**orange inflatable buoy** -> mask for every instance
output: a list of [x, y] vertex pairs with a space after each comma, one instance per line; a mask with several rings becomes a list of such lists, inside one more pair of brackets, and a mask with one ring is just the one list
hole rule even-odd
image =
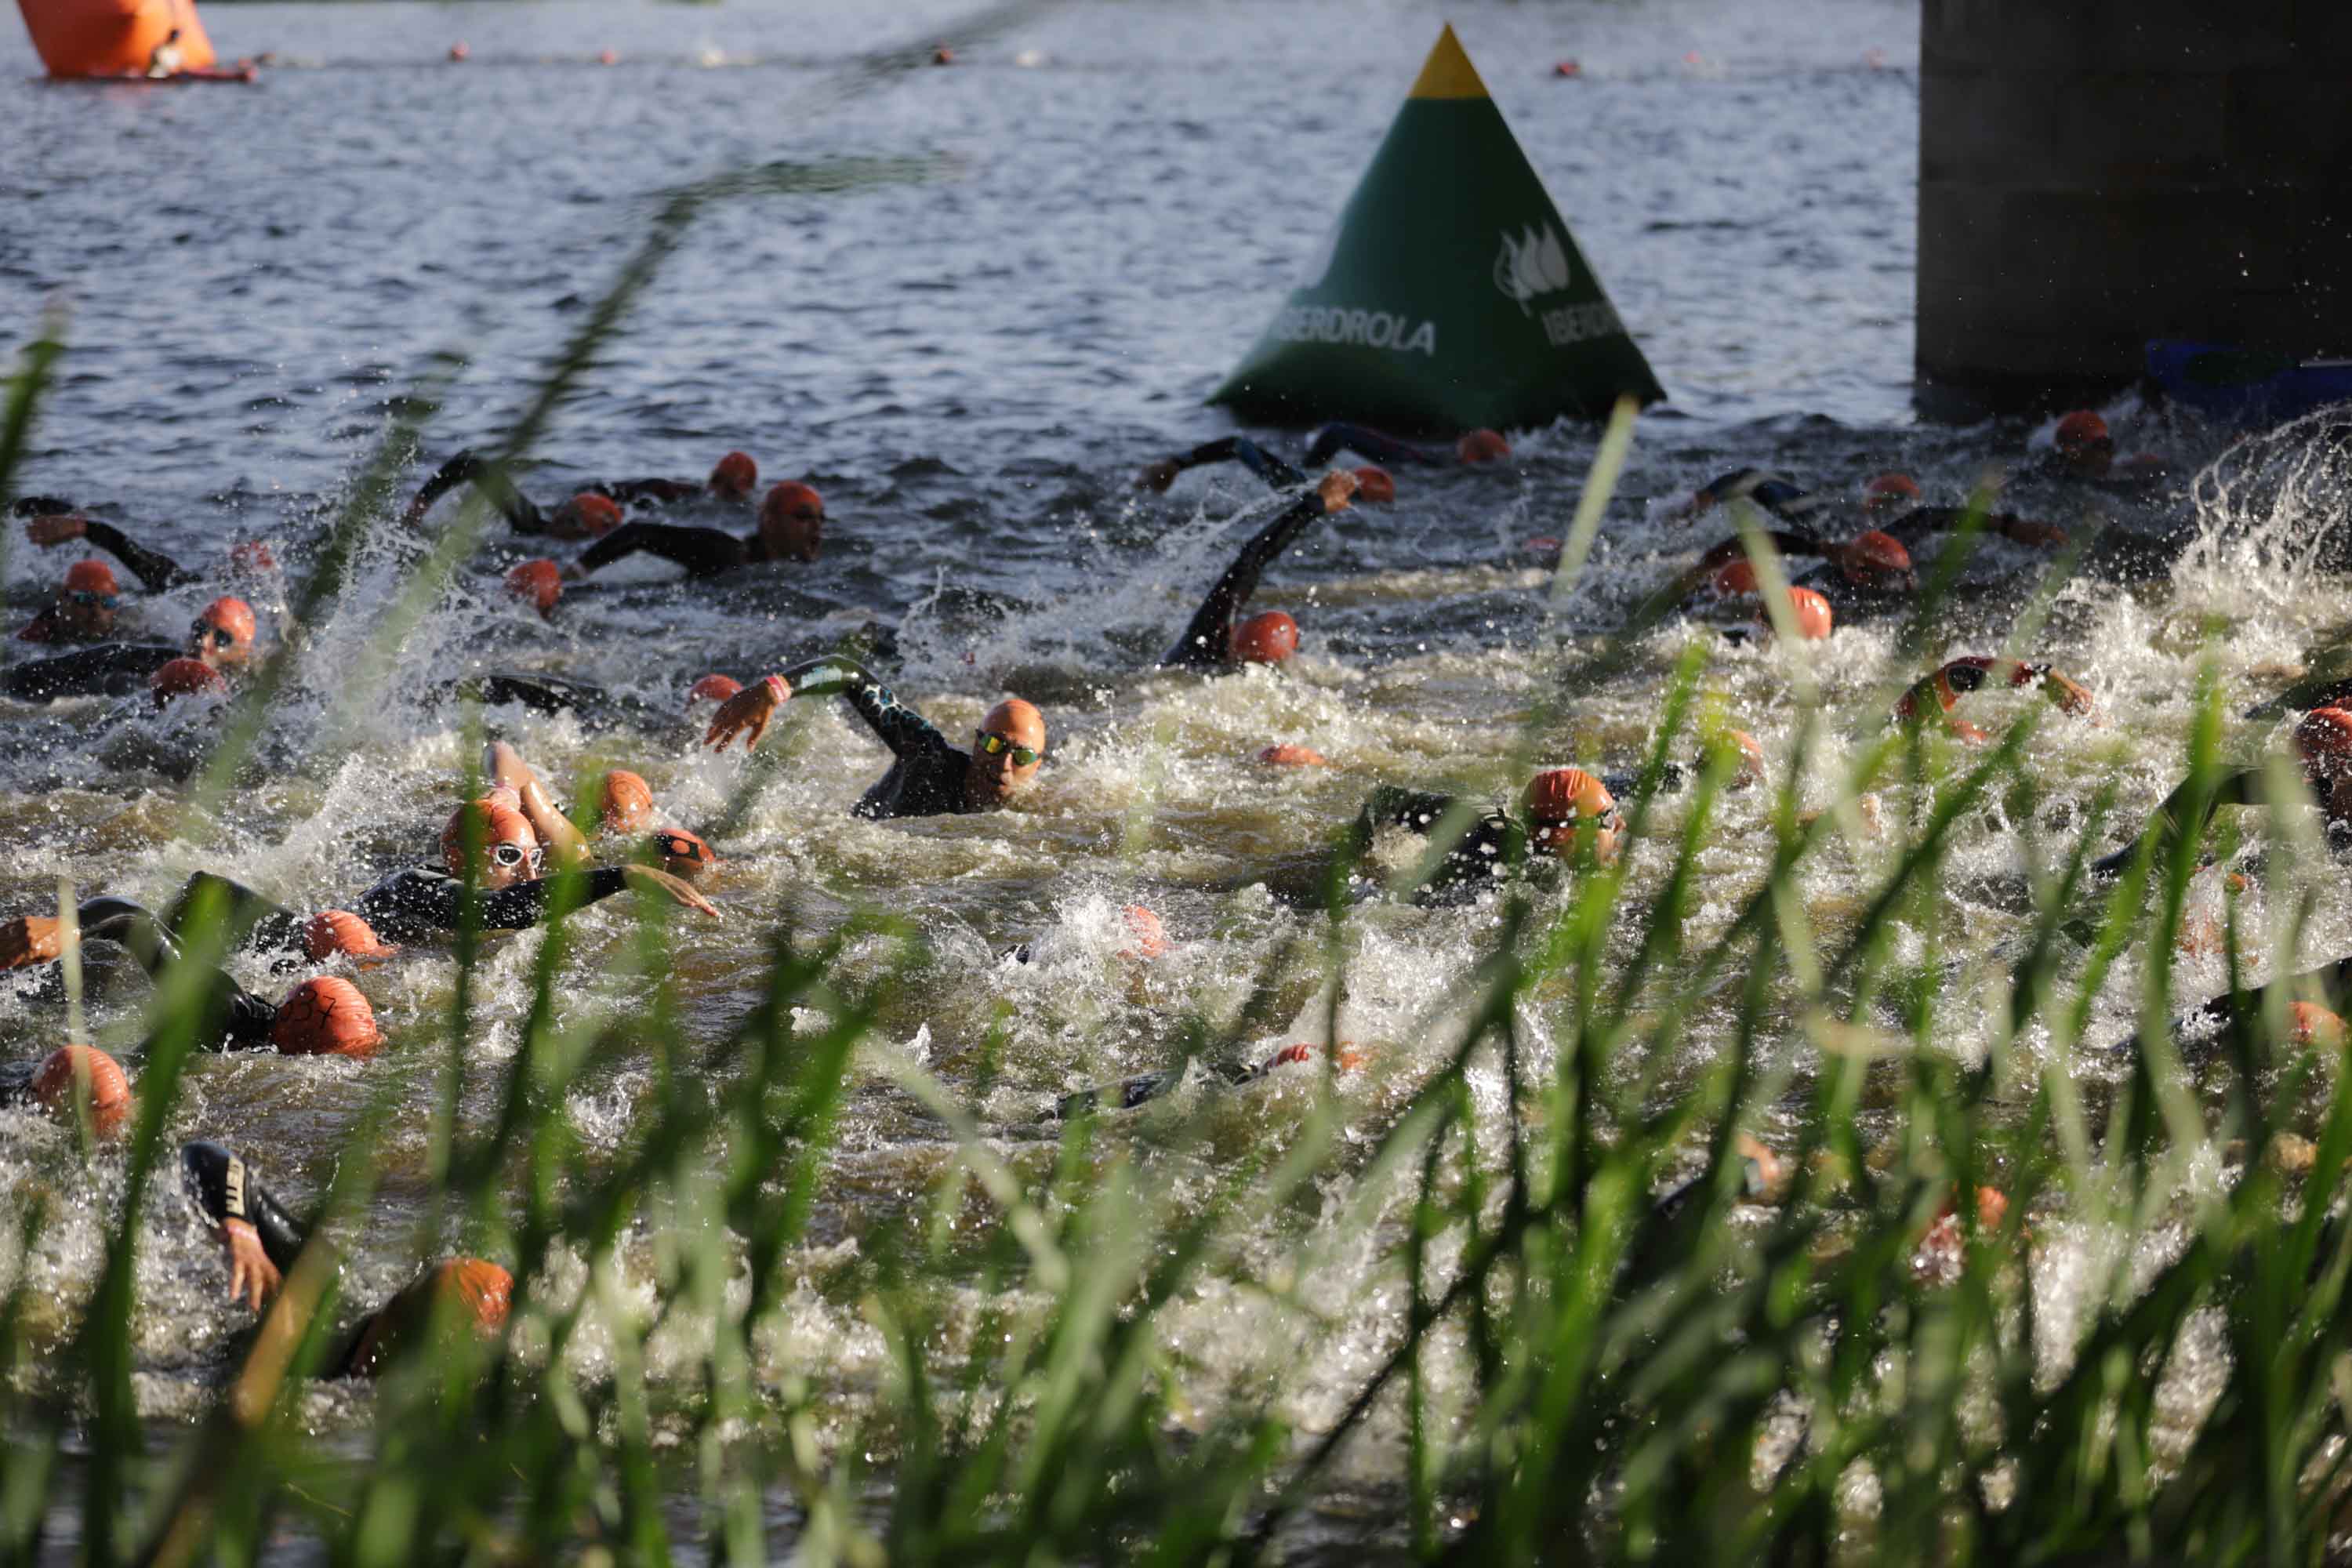
[[17, 0], [32, 42], [50, 78], [147, 77], [158, 49], [170, 39], [176, 70], [202, 71], [215, 65], [215, 54], [191, 0]]

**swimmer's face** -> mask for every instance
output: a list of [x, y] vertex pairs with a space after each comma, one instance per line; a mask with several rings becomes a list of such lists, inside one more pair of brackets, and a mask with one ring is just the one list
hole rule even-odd
[[116, 626], [119, 600], [117, 595], [87, 589], [64, 589], [59, 592], [58, 602], [59, 619], [72, 637], [80, 640], [98, 640], [110, 635]]
[[495, 891], [531, 879], [538, 874], [539, 851], [536, 845], [527, 845], [513, 839], [504, 839], [486, 846], [486, 857], [479, 880], [481, 889]]
[[220, 625], [216, 620], [205, 616], [192, 626], [188, 651], [189, 656], [215, 669], [242, 668], [249, 660], [250, 643], [239, 638], [233, 628]]
[[994, 805], [1031, 786], [1041, 766], [1046, 744], [1045, 726], [1039, 710], [1024, 700], [1012, 698], [992, 709], [983, 720], [973, 746], [968, 785], [973, 797]]

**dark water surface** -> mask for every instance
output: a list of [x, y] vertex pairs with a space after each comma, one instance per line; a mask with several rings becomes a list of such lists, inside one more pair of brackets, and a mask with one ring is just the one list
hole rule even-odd
[[[1139, 500], [1129, 481], [1142, 461], [1231, 427], [1201, 403], [1295, 281], [1449, 16], [1673, 397], [1643, 419], [1627, 478], [1562, 626], [1594, 647], [1633, 599], [1710, 540], [1662, 504], [1721, 469], [1758, 463], [1846, 494], [1881, 468], [1906, 467], [1943, 500], [2042, 438], [2026, 426], [1916, 427], [1909, 412], [1918, 8], [1908, 0], [1432, 6], [1301, 3], [1070, 5], [966, 50], [959, 63], [834, 91], [856, 55], [957, 15], [951, 5], [216, 5], [205, 21], [224, 58], [273, 49], [286, 62], [251, 88], [46, 86], [16, 27], [0, 31], [0, 321], [20, 340], [56, 302], [70, 348], [20, 485], [76, 499], [196, 565], [256, 533], [294, 556], [437, 354], [467, 357], [425, 439], [430, 458], [494, 437], [634, 247], [662, 187], [749, 163], [911, 153], [942, 160], [938, 178], [820, 196], [748, 198], [709, 213], [551, 428], [527, 487], [548, 502], [593, 479], [700, 472], [730, 446], [824, 490], [832, 520], [824, 561], [681, 594], [655, 563], [573, 591], [546, 625], [496, 595], [497, 551], [467, 570], [468, 589], [383, 661], [360, 653], [399, 560], [385, 552], [318, 629], [309, 683], [270, 739], [271, 769], [207, 826], [180, 819], [173, 774], [205, 721], [89, 703], [0, 716], [0, 914], [44, 907], [58, 877], [159, 900], [200, 865], [314, 908], [427, 855], [464, 765], [457, 721], [415, 700], [467, 663], [494, 660], [611, 682], [667, 710], [705, 669], [751, 677], [871, 618], [903, 628], [899, 689], [957, 735], [1007, 689], [1047, 705], [1055, 755], [1035, 800], [1006, 815], [875, 826], [843, 815], [886, 758], [847, 715], [814, 703], [747, 820], [720, 838], [725, 928], [688, 931], [679, 965], [697, 1031], [717, 1037], [759, 994], [761, 931], [789, 905], [825, 925], [860, 899], [919, 917], [935, 955], [921, 993], [894, 1001], [883, 1032], [955, 1088], [1003, 1005], [1015, 1019], [1003, 1073], [977, 1107], [1015, 1150], [1055, 1094], [1166, 1061], [1188, 1007], [1231, 1017], [1263, 960], [1306, 923], [1250, 885], [1349, 816], [1377, 780], [1501, 790], [1537, 685], [1542, 574], [1524, 542], [1565, 532], [1593, 443], [1578, 426], [1520, 434], [1510, 464], [1461, 474], [1400, 473], [1398, 503], [1334, 518], [1276, 570], [1264, 597], [1306, 624], [1307, 650], [1289, 669], [1208, 683], [1135, 673], [1181, 622], [1263, 493], [1229, 473]], [[2247, 570], [2303, 505], [2214, 485], [2210, 548], [2137, 587], [2078, 580], [2033, 610], [2032, 645], [2095, 688], [2106, 719], [2044, 731], [2059, 794], [2120, 775], [2142, 809], [2173, 782], [2205, 617], [2230, 623], [2223, 677], [2256, 693], [2347, 611], [2340, 585]], [[1783, 768], [1802, 695], [1818, 688], [1835, 721], [1809, 763], [1813, 805], [1882, 715], [1885, 683], [2006, 640], [2036, 560], [1997, 544], [1975, 594], [1921, 656], [1901, 649], [1894, 622], [1853, 623], [1824, 649], [1757, 649], [1676, 622], [1546, 738], [1559, 760], [1622, 768], [1647, 743], [1663, 673], [1694, 640], [1716, 652], [1710, 690]], [[1391, 1261], [1317, 1223], [1234, 1266], [1285, 1268], [1343, 1331], [1305, 1359], [1282, 1310], [1240, 1279], [1171, 1313], [1172, 1349], [1241, 1387], [1281, 1366], [1284, 1407], [1308, 1428], [1331, 1417], [1398, 1330]], [[879, 1091], [859, 1099], [792, 1315], [761, 1374], [819, 1379], [853, 1408], [882, 1362], [845, 1279], [861, 1231], [903, 1218], [955, 1153], [938, 1127]], [[389, 1214], [412, 1212], [436, 1068], [394, 1051], [372, 1066], [274, 1058], [200, 1062], [180, 1127], [271, 1151], [273, 1179], [300, 1200], [321, 1187], [368, 1075], [404, 1075], [420, 1114], [395, 1139]], [[1450, 1045], [1447, 989], [1489, 934], [1490, 912], [1389, 909], [1364, 917], [1342, 1026], [1386, 1065], [1355, 1093], [1368, 1136]], [[168, 1207], [148, 1254], [142, 1397], [159, 1417], [201, 1408], [239, 1327], [210, 1247]], [[512, 713], [497, 716], [547, 773], [628, 762], [680, 822], [708, 826], [743, 773], [666, 735], [621, 742]], [[1694, 942], [1727, 922], [1771, 838], [1762, 800], [1727, 810]], [[393, 1041], [446, 1009], [454, 966], [421, 952], [361, 976]], [[577, 1008], [641, 999], [625, 918], [585, 916]], [[494, 1066], [517, 1048], [536, 936], [499, 943], [477, 1054]], [[2187, 485], [2142, 504], [2021, 488], [2016, 501], [2078, 528], [2093, 513], [2154, 527], [2192, 516]], [[33, 1191], [66, 1166], [55, 1130], [0, 1112], [0, 1190]], [[67, 1314], [96, 1272], [100, 1230], [80, 1223], [32, 1258]], [[615, 1147], [648, 1079], [627, 1070], [572, 1105], [591, 1150]], [[378, 1300], [413, 1269], [402, 1226], [360, 1237], [353, 1297]], [[53, 1003], [0, 998], [0, 1060], [45, 1053], [61, 1026]], [[1119, 906], [1157, 907], [1181, 946], [1145, 980], [1128, 973]], [[1233, 1105], [1224, 1147], [1281, 1137], [1307, 1103], [1305, 1086]], [[1882, 850], [1861, 842], [1813, 886], [1826, 925], [1846, 917]], [[27, 614], [68, 561], [13, 539], [5, 563], [14, 613]], [[2017, 826], [1992, 811], [1958, 851], [1964, 870], [2013, 873]], [[1276, 739], [1315, 744], [1332, 770], [1273, 777], [1248, 759]], [[2326, 888], [2311, 941], [2326, 956], [2352, 948], [2352, 899]], [[130, 611], [137, 627], [173, 637], [215, 584]], [[2220, 442], [2148, 423], [2122, 434], [2198, 466]], [[1982, 958], [2023, 916], [1994, 898], [1968, 914]], [[1308, 989], [1261, 1049], [1318, 1034], [1324, 1003]], [[136, 1045], [135, 1007], [99, 1016], [108, 1044]], [[2101, 1021], [2127, 1027], [2132, 978]]]

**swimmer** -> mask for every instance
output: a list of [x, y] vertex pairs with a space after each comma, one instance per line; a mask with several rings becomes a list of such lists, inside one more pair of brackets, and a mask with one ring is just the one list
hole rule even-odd
[[[1500, 879], [1528, 870], [1535, 858], [1556, 858], [1574, 851], [1588, 838], [1595, 863], [1611, 864], [1619, 852], [1624, 825], [1612, 791], [1606, 783], [1571, 766], [1537, 773], [1523, 795], [1523, 816], [1495, 808], [1467, 822], [1412, 896], [1415, 902], [1434, 905], [1467, 903], [1486, 895]], [[1382, 785], [1374, 791], [1346, 836], [1339, 855], [1351, 879], [1381, 828], [1399, 827], [1425, 837], [1434, 832], [1457, 805], [1454, 795]], [[1661, 786], [1680, 787], [1680, 772], [1675, 769]]]
[[15, 1063], [0, 1066], [0, 1106], [21, 1107], [71, 1120], [79, 1102], [88, 1104], [92, 1131], [105, 1137], [121, 1131], [133, 1103], [128, 1080], [118, 1062], [105, 1052], [89, 1046], [65, 1046], [37, 1063]]
[[2122, 492], [2147, 491], [2169, 479], [2169, 468], [2158, 455], [2139, 452], [2118, 461], [2114, 436], [2103, 416], [2092, 409], [2076, 409], [2062, 416], [2054, 429], [2051, 451], [2029, 468], [2033, 474]]
[[720, 458], [707, 479], [698, 484], [690, 480], [644, 479], [589, 485], [555, 508], [545, 511], [517, 490], [501, 469], [468, 449], [456, 454], [424, 482], [404, 516], [410, 527], [419, 526], [434, 504], [446, 492], [470, 482], [478, 487], [516, 533], [573, 540], [599, 537], [622, 525], [622, 505], [674, 505], [694, 500], [737, 506], [748, 500], [757, 482], [757, 465], [744, 453], [731, 451]]
[[841, 695], [895, 755], [888, 772], [860, 798], [853, 815], [874, 819], [978, 812], [1000, 806], [1033, 786], [1046, 750], [1046, 729], [1041, 711], [1023, 699], [1007, 699], [988, 710], [969, 752], [957, 749], [927, 720], [897, 700], [888, 689], [860, 665], [847, 658], [819, 658], [754, 682], [720, 704], [705, 737], [707, 744], [721, 752], [740, 734], [747, 751], [757, 744], [777, 710], [793, 695]]
[[[1963, 695], [1984, 689], [1989, 682], [1998, 682], [2018, 689], [2040, 683], [2043, 696], [2064, 713], [2086, 717], [2095, 711], [2095, 702], [2089, 689], [2047, 663], [2027, 663], [2012, 659], [1969, 656], [1950, 661], [1907, 689], [1894, 711], [1896, 721], [1908, 722], [1937, 713], [1950, 716]], [[1949, 718], [1951, 731], [1970, 744], [1982, 744], [1993, 739], [1987, 731], [1963, 720]]]
[[641, 850], [668, 872], [689, 880], [698, 879], [718, 859], [706, 842], [694, 833], [662, 820], [650, 788], [642, 776], [627, 769], [606, 770], [591, 786], [588, 806], [603, 835], [635, 840]]
[[[163, 667], [176, 659], [190, 658], [228, 678], [241, 674], [251, 661], [257, 629], [254, 613], [242, 599], [224, 596], [205, 606], [192, 625], [188, 642], [182, 646], [101, 642], [69, 653], [12, 667], [0, 673], [0, 693], [25, 701], [46, 701], [64, 697], [126, 695], [145, 687]], [[112, 611], [110, 604], [105, 610], [110, 628]]]
[[50, 601], [16, 636], [19, 641], [60, 644], [95, 644], [113, 635], [121, 597], [120, 585], [110, 567], [93, 558], [78, 562], [68, 568]]
[[1299, 637], [1296, 623], [1285, 612], [1267, 612], [1237, 623], [1234, 618], [1255, 593], [1265, 569], [1288, 547], [1309, 522], [1347, 508], [1359, 485], [1356, 476], [1341, 469], [1326, 474], [1314, 491], [1301, 496], [1251, 538], [1213, 586], [1175, 645], [1160, 660], [1160, 668], [1178, 668], [1214, 673], [1234, 670], [1244, 663], [1280, 663], [1294, 653]]
[[[2210, 813], [2223, 807], [2294, 804], [2301, 790], [2274, 804], [2271, 799], [2268, 771], [2259, 766], [2235, 770], [2215, 782], [2204, 816], [2192, 820], [2189, 807], [2193, 781], [2184, 782], [2167, 797], [2133, 841], [2091, 865], [2092, 875], [2104, 880], [2119, 877], [2127, 869], [2144, 842], [2152, 842], [2158, 866], [2181, 833], [2200, 834]], [[2329, 707], [2310, 711], [2297, 723], [2293, 744], [2303, 773], [2303, 784], [2319, 804], [2331, 840], [2352, 833], [2352, 710]]]
[[[1299, 467], [1294, 467], [1269, 453], [1246, 436], [1225, 437], [1147, 466], [1135, 480], [1138, 487], [1162, 493], [1188, 468], [1237, 460], [1270, 485], [1282, 489], [1304, 483], [1307, 473], [1325, 465], [1342, 451], [1350, 451], [1381, 464], [1435, 468], [1467, 467], [1498, 461], [1510, 456], [1509, 444], [1499, 433], [1482, 427], [1461, 436], [1451, 450], [1418, 447], [1360, 426], [1333, 422], [1314, 433]], [[1393, 500], [1394, 481], [1383, 468], [1370, 466], [1356, 472], [1372, 489], [1366, 500]]]
[[[306, 1243], [308, 1227], [296, 1220], [261, 1182], [256, 1170], [230, 1149], [215, 1142], [193, 1142], [182, 1146], [183, 1187], [204, 1223], [213, 1229], [229, 1257], [231, 1301], [242, 1300], [258, 1313], [279, 1290]], [[398, 1356], [426, 1345], [426, 1333], [438, 1323], [467, 1327], [487, 1342], [502, 1332], [510, 1310], [514, 1283], [507, 1269], [478, 1258], [459, 1257], [436, 1265], [359, 1324], [325, 1363], [332, 1376], [374, 1377]]]
[[644, 521], [628, 522], [604, 535], [579, 557], [580, 573], [591, 574], [632, 553], [647, 552], [683, 567], [689, 580], [716, 576], [748, 564], [772, 562], [813, 563], [821, 552], [824, 514], [823, 499], [814, 489], [802, 482], [786, 482], [773, 487], [761, 505], [756, 530], [742, 538], [716, 529]]

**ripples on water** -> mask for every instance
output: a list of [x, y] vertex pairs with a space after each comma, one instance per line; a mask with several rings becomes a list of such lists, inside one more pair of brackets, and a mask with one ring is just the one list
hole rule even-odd
[[[727, 446], [824, 489], [835, 521], [821, 565], [680, 595], [658, 565], [616, 570], [541, 625], [492, 593], [494, 562], [401, 651], [386, 705], [331, 703], [399, 562], [377, 558], [320, 634], [320, 689], [297, 698], [273, 741], [277, 763], [209, 827], [183, 825], [168, 768], [201, 720], [122, 718], [101, 704], [7, 715], [0, 748], [6, 909], [42, 907], [57, 876], [156, 900], [201, 865], [301, 906], [333, 902], [429, 849], [464, 762], [453, 721], [414, 700], [469, 659], [554, 669], [616, 685], [667, 709], [707, 668], [751, 676], [873, 616], [905, 627], [900, 689], [954, 735], [1008, 687], [1047, 704], [1055, 755], [1034, 800], [1004, 815], [876, 825], [845, 816], [884, 753], [835, 705], [811, 705], [750, 816], [719, 843], [724, 930], [689, 930], [679, 963], [697, 1030], [716, 1037], [761, 991], [760, 931], [789, 907], [823, 927], [864, 899], [916, 918], [933, 955], [879, 1031], [957, 1084], [1001, 1011], [1013, 1020], [1003, 1074], [978, 1110], [1017, 1152], [1057, 1094], [1167, 1062], [1190, 1009], [1225, 1018], [1299, 919], [1245, 884], [1296, 859], [1382, 779], [1499, 792], [1536, 689], [1542, 574], [1523, 542], [1563, 532], [1591, 448], [1583, 428], [1529, 433], [1502, 469], [1400, 477], [1399, 502], [1337, 518], [1276, 572], [1263, 600], [1299, 615], [1308, 648], [1286, 671], [1209, 681], [1132, 673], [1181, 622], [1262, 496], [1235, 476], [1189, 477], [1163, 501], [1127, 487], [1141, 461], [1225, 428], [1199, 401], [1261, 327], [1375, 143], [1441, 20], [1422, 5], [1082, 6], [807, 121], [795, 106], [877, 32], [863, 9], [217, 5], [206, 19], [224, 58], [271, 47], [289, 60], [255, 90], [41, 88], [18, 34], [1, 36], [0, 312], [19, 335], [51, 298], [71, 308], [70, 353], [22, 483], [79, 499], [194, 563], [248, 532], [299, 549], [436, 351], [469, 355], [426, 439], [433, 456], [489, 438], [628, 249], [657, 186], [739, 163], [845, 153], [947, 153], [962, 172], [946, 183], [726, 206], [702, 224], [546, 438], [527, 488], [551, 500], [585, 479], [701, 471]], [[1709, 536], [1667, 521], [1660, 504], [1721, 469], [1759, 463], [1832, 489], [1900, 466], [1945, 500], [2026, 447], [2025, 426], [1926, 429], [1908, 421], [1916, 6], [1827, 0], [1808, 5], [1476, 6], [1448, 13], [1675, 397], [1643, 422], [1632, 467], [1563, 628], [1584, 649]], [[2153, 529], [2200, 512], [2210, 533], [2173, 577], [2064, 584], [2029, 647], [2092, 685], [2101, 720], [2043, 727], [2039, 816], [1989, 803], [1958, 848], [1948, 936], [1981, 958], [2023, 921], [2022, 907], [1966, 891], [2014, 879], [2022, 831], [2062, 841], [2110, 773], [2137, 815], [2175, 781], [2207, 627], [2232, 706], [2266, 694], [2347, 612], [2342, 586], [2294, 560], [2296, 527], [2342, 491], [2292, 436], [2143, 505], [2024, 489], [2013, 500], [2079, 528], [2095, 510]], [[1732, 648], [1709, 626], [1670, 623], [1546, 738], [1555, 759], [1625, 767], [1648, 742], [1663, 675], [1694, 639], [1717, 650], [1707, 685], [1785, 770], [1803, 679], [1817, 681], [1832, 719], [1807, 765], [1811, 805], [1875, 732], [1885, 692], [1952, 654], [1996, 650], [2032, 596], [2029, 553], [1993, 545], [1967, 605], [1912, 658], [1890, 622], [1850, 625], [1823, 650]], [[900, 1216], [947, 1157], [940, 1131], [887, 1091], [868, 1075], [772, 1373], [869, 1383], [881, 1347], [828, 1284], [866, 1226]], [[1379, 1062], [1344, 1090], [1364, 1137], [1447, 1047], [1446, 991], [1492, 930], [1492, 911], [1366, 910], [1339, 1027]], [[315, 1194], [359, 1111], [353, 1066], [270, 1058], [198, 1062], [178, 1127], [265, 1149], [280, 1188]], [[195, 1407], [226, 1364], [235, 1324], [212, 1249], [167, 1205], [144, 1258], [142, 1399], [160, 1415]], [[1270, 1235], [1232, 1271], [1297, 1274], [1302, 1299], [1362, 1328], [1290, 1383], [1300, 1419], [1327, 1420], [1396, 1324], [1386, 1262], [1355, 1232], [1309, 1220]], [[532, 760], [556, 776], [625, 761], [688, 826], [714, 820], [744, 763], [504, 713]], [[1243, 1288], [1204, 1291], [1169, 1320], [1179, 1347], [1238, 1386], [1295, 1349], [1277, 1306]], [[354, 1300], [389, 1293], [425, 1168], [425, 1114], [395, 1137], [383, 1225], [358, 1239]], [[1770, 839], [1765, 800], [1735, 797], [1720, 820], [1693, 942], [1728, 922]], [[419, 952], [362, 976], [392, 1040], [443, 1014], [454, 966]], [[493, 1064], [517, 1048], [536, 935], [494, 943], [476, 1054]], [[1215, 1108], [1211, 1155], [1282, 1142], [1310, 1097], [1305, 1077]], [[582, 916], [576, 1010], [643, 994], [610, 905]], [[577, 1095], [573, 1116], [592, 1151], [618, 1145], [646, 1079], [626, 1068]], [[68, 1302], [92, 1279], [100, 1233], [86, 1213], [31, 1265]], [[1814, 872], [1815, 918], [1833, 928], [1885, 851], [1864, 841]], [[22, 1190], [58, 1169], [55, 1131], [7, 1115], [0, 1177]], [[1181, 946], [1143, 973], [1118, 956], [1127, 902], [1158, 908]], [[2352, 893], [2319, 879], [2306, 962], [2352, 950]], [[14, 542], [5, 563], [13, 613], [24, 616], [65, 563]], [[49, 1048], [53, 1012], [0, 1000], [8, 1059]], [[1258, 1050], [1320, 1035], [1322, 1002], [1302, 980]], [[2221, 442], [2148, 420], [2120, 432], [2198, 467]], [[1316, 745], [1332, 770], [1272, 773], [1248, 759], [1277, 739]], [[139, 603], [133, 628], [182, 628], [210, 587]], [[434, 1068], [395, 1051], [363, 1073], [399, 1076], [421, 1113]], [[2187, 960], [2185, 990], [2219, 989], [2220, 958]], [[1181, 1194], [1193, 1154], [1150, 1153]], [[102, 1041], [135, 1039], [135, 1016], [100, 1016]], [[1951, 1049], [1980, 1047], [1957, 1007]]]

